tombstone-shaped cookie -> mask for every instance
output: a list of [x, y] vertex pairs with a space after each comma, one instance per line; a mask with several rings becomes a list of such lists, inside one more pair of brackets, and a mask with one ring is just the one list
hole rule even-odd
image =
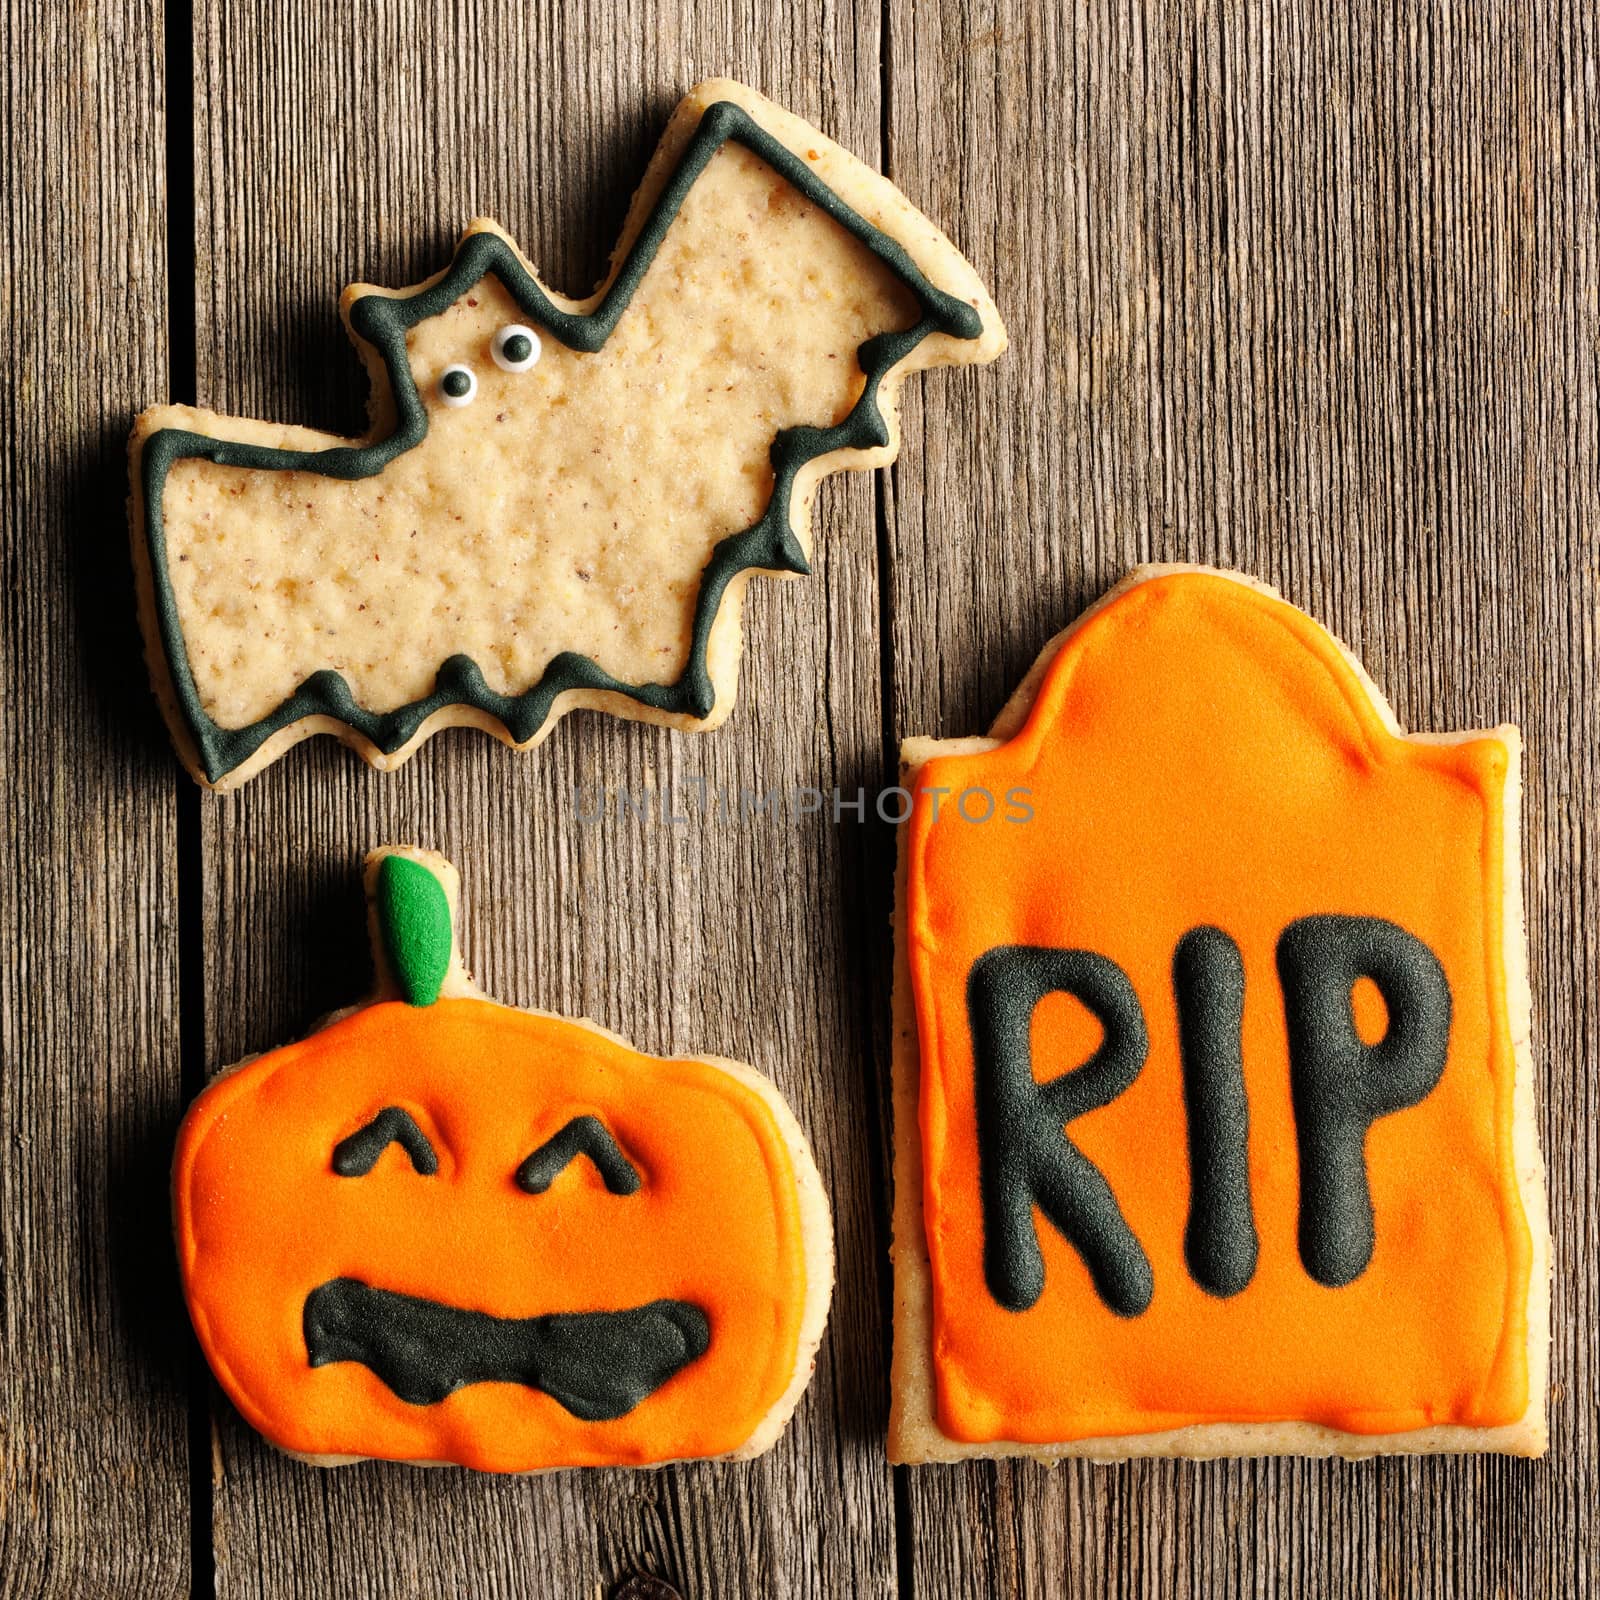
[[563, 713], [585, 706], [692, 730], [715, 726], [732, 708], [741, 646], [740, 601], [750, 574], [808, 571], [811, 501], [823, 474], [888, 463], [899, 448], [895, 401], [902, 378], [921, 367], [992, 361], [1006, 337], [986, 290], [948, 240], [883, 178], [806, 124], [742, 86], [726, 81], [703, 84], [677, 108], [634, 201], [605, 284], [581, 302], [551, 292], [495, 223], [474, 221], [445, 272], [405, 291], [354, 285], [342, 297], [343, 318], [371, 373], [371, 429], [356, 440], [177, 405], [140, 416], [131, 439], [134, 551], [151, 675], [181, 756], [199, 780], [220, 790], [237, 786], [307, 735], [334, 733], [378, 767], [395, 767], [442, 726], [477, 725], [519, 748], [539, 743]]
[[455, 949], [455, 870], [430, 852], [388, 849], [368, 857], [367, 879], [379, 980], [376, 995], [300, 1041], [231, 1068], [196, 1099], [179, 1132], [173, 1179], [176, 1236], [184, 1293], [206, 1359], [239, 1412], [277, 1446], [323, 1465], [374, 1456], [509, 1472], [758, 1454], [775, 1442], [809, 1379], [833, 1284], [828, 1204], [803, 1134], [771, 1083], [734, 1061], [645, 1056], [594, 1024], [499, 1005], [474, 988]]
[[1548, 1331], [1548, 1227], [1532, 1097], [1518, 851], [1516, 731], [1406, 736], [1360, 668], [1320, 626], [1258, 584], [1201, 568], [1137, 572], [1048, 648], [985, 740], [908, 741], [902, 756], [914, 802], [901, 834], [895, 1065], [895, 1337], [890, 1454], [911, 1462], [956, 1456], [1543, 1451]]

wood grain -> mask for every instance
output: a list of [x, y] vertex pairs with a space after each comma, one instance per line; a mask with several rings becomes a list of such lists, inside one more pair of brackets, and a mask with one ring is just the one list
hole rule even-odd
[[[463, 870], [466, 956], [490, 991], [508, 1001], [593, 1016], [651, 1051], [715, 1051], [751, 1061], [773, 1075], [810, 1132], [835, 1211], [841, 1275], [817, 1374], [788, 1437], [759, 1464], [507, 1481], [370, 1464], [321, 1474], [280, 1457], [220, 1407], [214, 1519], [218, 1595], [586, 1595], [628, 1570], [657, 1571], [692, 1596], [762, 1593], [884, 1595], [895, 1587], [891, 1479], [879, 1442], [886, 1407], [881, 1310], [882, 1180], [870, 1111], [870, 1004], [850, 973], [870, 961], [878, 922], [860, 827], [740, 816], [739, 792], [859, 783], [881, 740], [873, 484], [860, 479], [828, 489], [820, 512], [818, 577], [751, 591], [744, 690], [734, 720], [714, 738], [688, 739], [581, 715], [526, 759], [474, 735], [448, 734], [390, 778], [326, 743], [300, 750], [233, 798], [205, 803], [207, 1058], [214, 1067], [292, 1035], [366, 982], [357, 869], [364, 850], [390, 839], [441, 847]], [[445, 264], [460, 226], [480, 211], [500, 218], [556, 284], [581, 289], [599, 278], [631, 192], [672, 104], [697, 78], [730, 69], [878, 160], [878, 14], [851, 17], [811, 3], [773, 14], [734, 7], [692, 15], [669, 6], [327, 6], [302, 0], [273, 10], [226, 2], [198, 8], [196, 84], [200, 401], [224, 409], [354, 430], [362, 420], [359, 366], [336, 324], [336, 294], [349, 279], [407, 284]], [[694, 780], [733, 800], [734, 819], [684, 826], [630, 817], [584, 824], [601, 786], [692, 801]]]
[[1596, 1572], [1595, 1296], [1597, 880], [1600, 678], [1597, 662], [1595, 19], [1585, 7], [1347, 8], [1144, 5], [1096, 0], [1079, 8], [891, 6], [889, 170], [966, 248], [1007, 316], [1016, 349], [995, 371], [909, 397], [906, 437], [927, 440], [893, 472], [888, 543], [894, 731], [950, 736], [983, 730], [1045, 639], [1138, 560], [1201, 560], [1246, 569], [1278, 585], [1354, 647], [1412, 728], [1519, 723], [1528, 741], [1526, 882], [1557, 1263], [1551, 1457], [1542, 1464], [1444, 1458], [1410, 1462], [939, 1468], [910, 1473], [905, 1495], [914, 1595], [1538, 1595], [1586, 1592]]
[[180, 1100], [177, 982], [175, 774], [141, 680], [125, 529], [123, 438], [133, 410], [166, 387], [162, 86], [159, 7], [135, 0], [87, 9], [11, 2], [0, 25], [8, 42], [0, 104], [0, 178], [6, 265], [0, 272], [8, 397], [0, 409], [0, 543], [4, 564], [4, 692], [0, 714], [0, 788], [7, 810], [0, 901], [7, 955], [0, 968], [0, 1594], [17, 1597], [188, 1593], [189, 1543], [183, 1314], [171, 1265], [164, 1173]]
[[[164, 133], [163, 9], [155, 0], [5, 1], [0, 113], [9, 405], [0, 406], [0, 534], [6, 572], [0, 789], [10, 800], [0, 905], [9, 944], [0, 982], [0, 1594], [296, 1596], [588, 1596], [627, 1573], [658, 1573], [685, 1596], [1559, 1596], [1591, 1592], [1600, 1561], [1596, 1317], [1600, 1207], [1600, 275], [1600, 23], [1583, 0], [1420, 7], [1113, 0], [644, 3], [197, 0], [192, 28], [197, 399], [228, 410], [354, 430], [364, 396], [334, 305], [351, 278], [405, 284], [438, 267], [474, 212], [497, 214], [561, 286], [595, 280], [666, 112], [699, 76], [741, 75], [886, 168], [986, 274], [1014, 336], [998, 367], [909, 384], [901, 464], [824, 490], [814, 579], [752, 589], [740, 709], [703, 740], [579, 716], [529, 759], [458, 731], [388, 779], [319, 742], [221, 802], [185, 789], [141, 679], [124, 545], [122, 441], [131, 411], [168, 393], [166, 305], [187, 300], [187, 250], [164, 263], [163, 164], [187, 159], [188, 84]], [[983, 729], [1042, 642], [1134, 561], [1217, 560], [1275, 582], [1354, 646], [1412, 727], [1519, 722], [1527, 739], [1526, 881], [1557, 1265], [1551, 1453], [1548, 1460], [889, 1470], [884, 1463], [888, 829], [748, 814], [739, 794], [886, 783], [898, 737]], [[837, 1214], [841, 1279], [817, 1377], [786, 1440], [759, 1465], [501, 1481], [373, 1464], [323, 1473], [275, 1455], [214, 1396], [213, 1478], [189, 1501], [183, 1320], [169, 1262], [164, 1172], [179, 1101], [180, 1029], [212, 1068], [288, 1038], [364, 985], [359, 856], [384, 839], [437, 845], [463, 868], [468, 959], [501, 998], [594, 1016], [651, 1050], [724, 1050], [772, 1072], [811, 1132]], [[733, 801], [731, 818], [580, 820], [602, 787], [693, 800], [696, 782]], [[203, 925], [180, 941], [179, 888]]]

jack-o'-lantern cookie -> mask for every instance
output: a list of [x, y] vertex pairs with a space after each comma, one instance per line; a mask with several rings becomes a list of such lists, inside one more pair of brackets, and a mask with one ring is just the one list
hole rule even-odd
[[379, 980], [377, 994], [300, 1041], [231, 1068], [198, 1097], [180, 1129], [173, 1175], [175, 1226], [184, 1292], [207, 1361], [241, 1414], [277, 1446], [324, 1466], [372, 1456], [508, 1472], [756, 1455], [774, 1444], [808, 1381], [832, 1290], [829, 1209], [804, 1135], [771, 1083], [734, 1061], [646, 1056], [592, 1023], [506, 1007], [483, 996], [465, 972], [454, 939], [457, 874], [439, 855], [391, 848], [368, 857], [367, 880]]
[[371, 377], [370, 430], [358, 440], [184, 406], [160, 406], [139, 417], [130, 440], [133, 539], [147, 660], [178, 751], [196, 779], [219, 790], [236, 787], [310, 734], [333, 733], [379, 768], [396, 767], [443, 726], [476, 725], [520, 749], [538, 744], [564, 713], [584, 707], [695, 731], [723, 721], [737, 691], [742, 591], [753, 572], [807, 573], [812, 499], [824, 474], [886, 465], [898, 452], [897, 391], [913, 370], [993, 361], [1007, 341], [989, 294], [949, 240], [884, 178], [802, 121], [737, 83], [714, 80], [695, 89], [676, 110], [638, 191], [603, 285], [581, 301], [550, 291], [498, 225], [474, 220], [445, 271], [407, 290], [351, 285], [341, 311]]
[[1142, 568], [1050, 645], [985, 739], [907, 741], [901, 756], [914, 803], [900, 834], [895, 1021], [895, 1333], [890, 1451], [895, 1459], [1436, 1451], [1544, 1451], [1550, 1240], [1532, 1094], [1518, 840], [1518, 738], [1513, 728], [1463, 735], [1405, 735], [1361, 668], [1319, 625], [1258, 583], [1202, 568]]

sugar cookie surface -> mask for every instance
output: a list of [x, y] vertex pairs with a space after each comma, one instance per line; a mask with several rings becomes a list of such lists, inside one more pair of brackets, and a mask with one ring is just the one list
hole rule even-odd
[[702, 84], [678, 107], [637, 194], [605, 284], [583, 302], [548, 291], [507, 234], [485, 218], [471, 223], [448, 269], [410, 290], [351, 286], [343, 311], [371, 375], [371, 431], [360, 440], [173, 405], [140, 416], [131, 439], [134, 550], [151, 675], [184, 761], [207, 786], [234, 788], [309, 734], [334, 733], [375, 765], [392, 769], [443, 726], [475, 725], [522, 749], [538, 744], [566, 711], [589, 707], [692, 731], [716, 726], [733, 704], [742, 639], [738, 609], [750, 574], [806, 572], [814, 489], [827, 472], [886, 464], [898, 451], [897, 387], [916, 369], [993, 360], [1006, 335], [981, 282], [944, 236], [879, 175], [812, 128], [737, 83]]
[[240, 1414], [282, 1450], [324, 1466], [369, 1456], [509, 1473], [759, 1455], [779, 1437], [811, 1375], [834, 1280], [828, 1203], [804, 1133], [772, 1083], [747, 1065], [718, 1058], [648, 1056], [593, 1023], [499, 1005], [471, 983], [456, 943], [458, 876], [438, 854], [389, 846], [369, 856], [366, 878], [378, 990], [307, 1037], [221, 1072], [191, 1106], [179, 1134], [173, 1177], [174, 1225], [184, 1292], [203, 1353]]
[[[385, 712], [428, 693], [439, 665], [456, 652], [471, 656], [495, 691], [515, 694], [536, 683], [555, 654], [574, 649], [625, 681], [672, 682], [685, 667], [700, 575], [716, 543], [758, 520], [773, 491], [769, 444], [786, 427], [838, 425], [862, 392], [857, 347], [873, 334], [914, 323], [916, 304], [879, 259], [745, 149], [725, 146], [692, 191], [640, 291], [603, 349], [588, 355], [546, 337], [532, 370], [507, 374], [490, 358], [493, 335], [525, 314], [492, 276], [407, 336], [408, 359], [430, 414], [427, 439], [375, 477], [355, 481], [181, 462], [168, 488], [167, 540], [190, 661], [207, 711], [222, 727], [237, 728], [266, 715], [314, 671], [330, 667], [344, 675], [361, 704]], [[475, 399], [460, 409], [445, 406], [438, 385], [447, 366], [468, 365], [478, 381]]]
[[[1141, 568], [1047, 648], [985, 740], [908, 741], [901, 756], [915, 804], [901, 832], [895, 997], [895, 1337], [890, 1447], [893, 1459], [1449, 1451], [1543, 1452], [1549, 1343], [1549, 1232], [1534, 1105], [1518, 840], [1519, 740], [1511, 727], [1470, 734], [1404, 734], [1363, 671], [1322, 628], [1260, 584], [1204, 568]], [[988, 795], [998, 815], [981, 826], [955, 798]]]

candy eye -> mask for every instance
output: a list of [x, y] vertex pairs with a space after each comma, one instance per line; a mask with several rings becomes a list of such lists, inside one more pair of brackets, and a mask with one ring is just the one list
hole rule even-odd
[[513, 324], [500, 329], [493, 337], [491, 351], [494, 361], [502, 370], [515, 373], [529, 370], [538, 362], [541, 351], [540, 339], [534, 330], [524, 325]]
[[477, 393], [477, 381], [471, 369], [464, 365], [457, 364], [446, 368], [439, 381], [439, 392], [444, 405], [456, 408], [463, 407], [471, 403]]

